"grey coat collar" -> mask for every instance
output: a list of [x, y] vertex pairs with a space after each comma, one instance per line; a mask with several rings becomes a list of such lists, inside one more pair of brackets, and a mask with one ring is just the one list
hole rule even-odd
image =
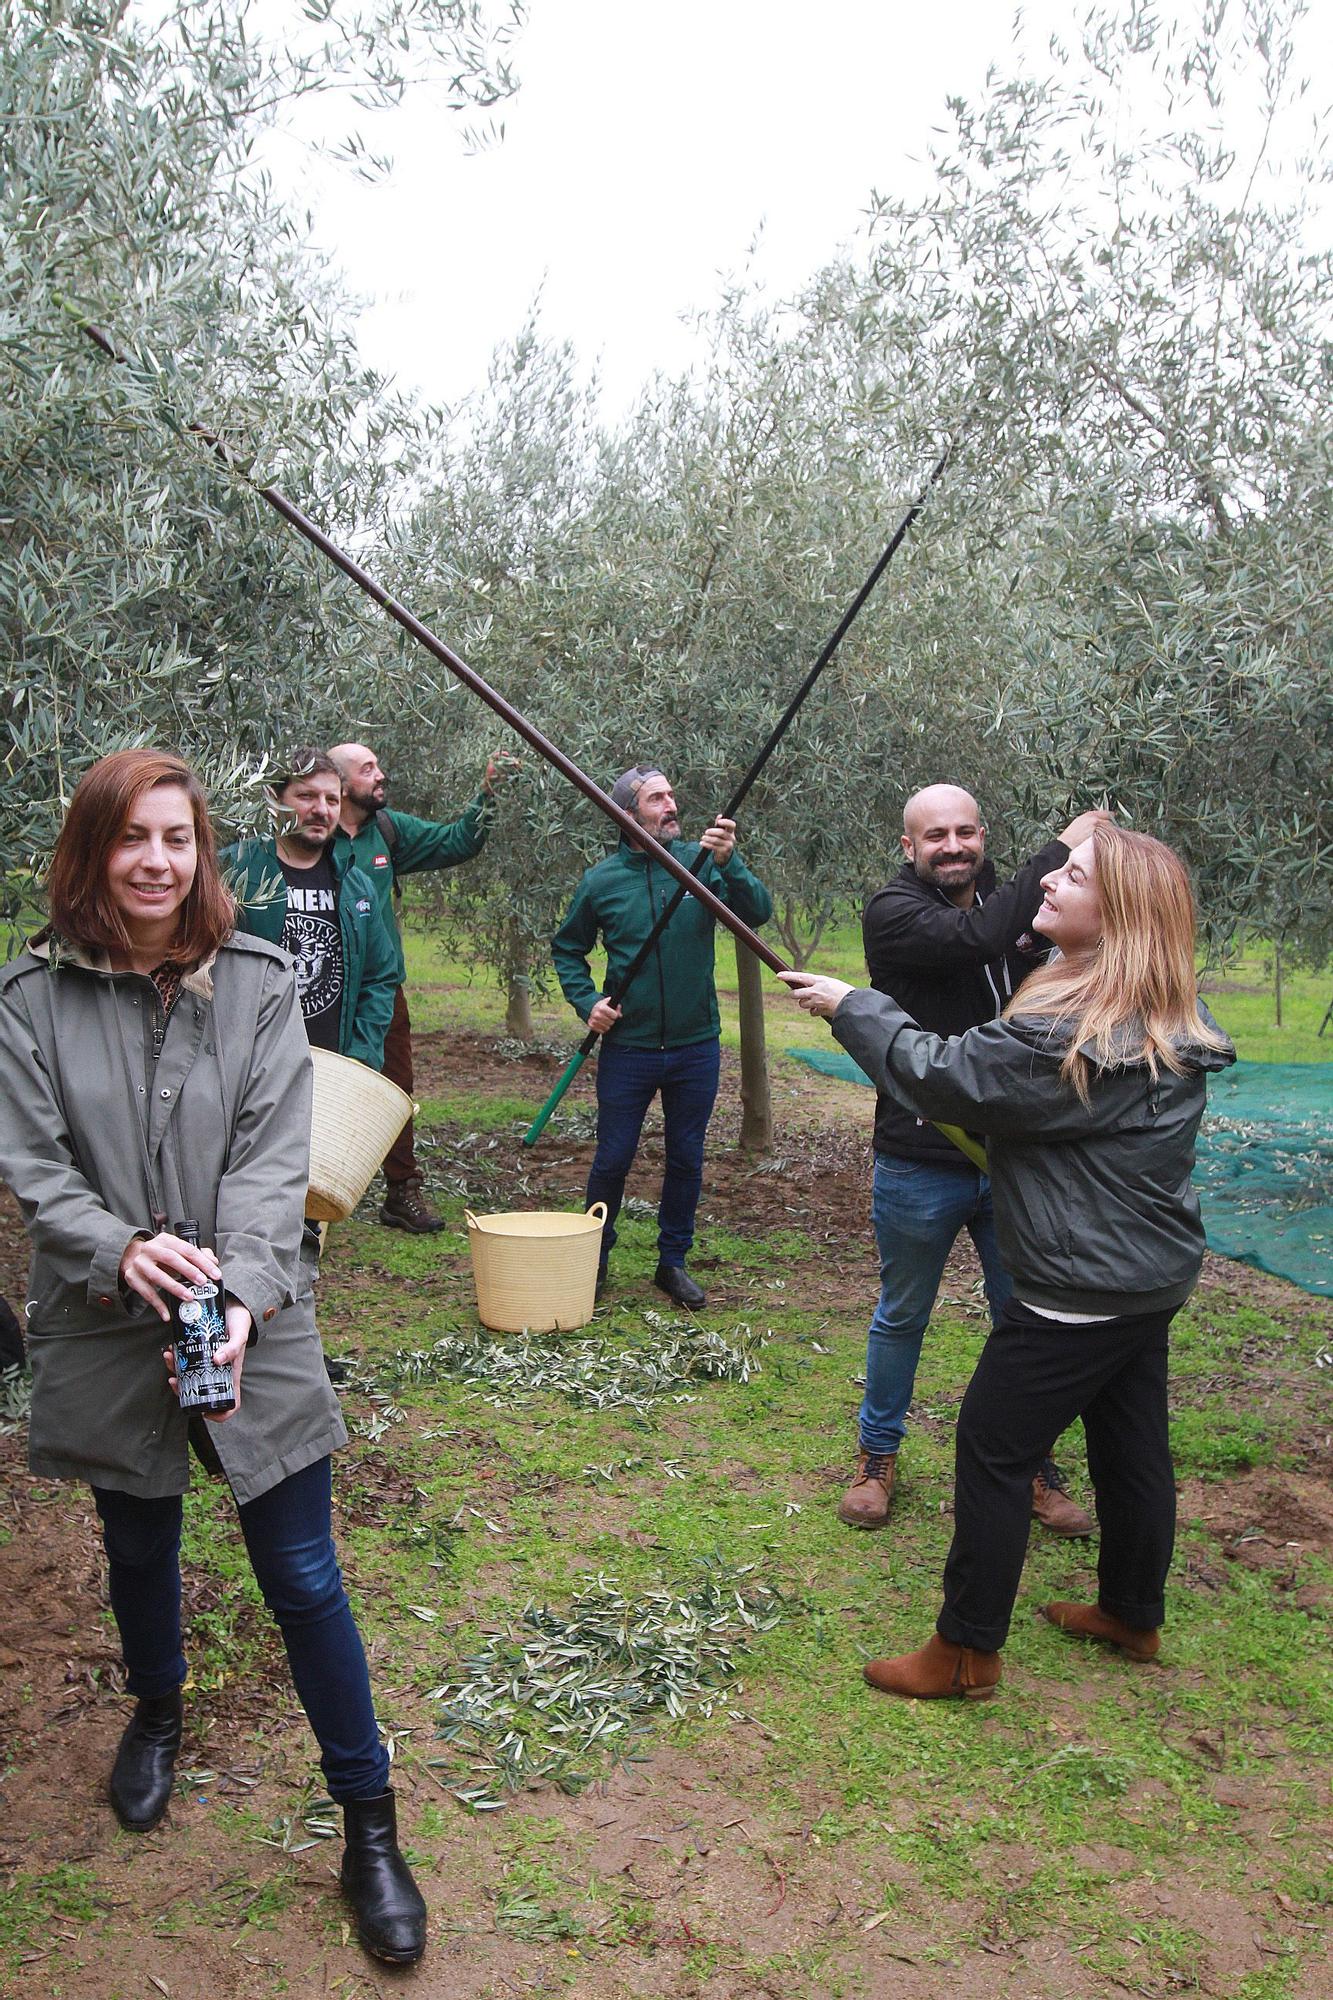
[[[119, 969], [112, 964], [109, 952], [100, 947], [84, 947], [48, 928], [29, 942], [28, 949], [33, 957], [45, 963], [53, 970], [69, 966], [101, 977], [114, 976]], [[217, 956], [216, 949], [196, 967], [182, 976], [182, 989], [210, 1003], [214, 994], [212, 971]]]

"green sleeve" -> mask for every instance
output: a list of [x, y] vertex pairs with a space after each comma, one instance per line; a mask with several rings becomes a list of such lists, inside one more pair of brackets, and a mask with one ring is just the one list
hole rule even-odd
[[729, 908], [751, 928], [758, 928], [773, 916], [773, 902], [769, 891], [749, 870], [741, 860], [738, 850], [734, 849], [724, 867], [712, 862], [710, 872], [714, 878], [711, 884]]
[[361, 984], [357, 999], [347, 1054], [378, 1071], [383, 1069], [385, 1038], [391, 1021], [398, 984], [397, 954], [373, 896], [373, 885], [367, 882], [366, 891], [371, 900]]
[[449, 822], [432, 821], [394, 810], [389, 814], [398, 836], [391, 855], [394, 873], [399, 875], [454, 866], [474, 858], [486, 843], [493, 814], [493, 802], [484, 794], [480, 794], [457, 820]]
[[578, 889], [566, 919], [552, 941], [552, 957], [565, 998], [585, 1022], [600, 995], [591, 978], [588, 957], [597, 942], [599, 923], [586, 875]]

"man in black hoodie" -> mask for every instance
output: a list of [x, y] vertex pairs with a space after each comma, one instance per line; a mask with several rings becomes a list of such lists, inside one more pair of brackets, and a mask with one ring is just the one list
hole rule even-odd
[[[1019, 984], [1046, 954], [1030, 937], [1029, 926], [1042, 901], [1041, 877], [1062, 865], [1103, 815], [1084, 812], [1000, 886], [985, 853], [985, 830], [975, 799], [957, 786], [940, 783], [917, 792], [904, 807], [903, 868], [865, 907], [862, 938], [872, 987], [891, 996], [921, 1027], [952, 1037], [999, 1015]], [[949, 1253], [961, 1228], [969, 1231], [981, 1261], [992, 1320], [1012, 1289], [998, 1254], [988, 1180], [940, 1131], [880, 1092], [875, 1115], [873, 1220], [881, 1261], [881, 1293], [870, 1324], [857, 1471], [839, 1506], [839, 1519], [856, 1528], [879, 1528], [887, 1522], [895, 1472], [923, 1338]], [[1048, 1463], [1034, 1481], [1033, 1512], [1049, 1529], [1066, 1536], [1088, 1535], [1094, 1523], [1064, 1492], [1055, 1467]]]

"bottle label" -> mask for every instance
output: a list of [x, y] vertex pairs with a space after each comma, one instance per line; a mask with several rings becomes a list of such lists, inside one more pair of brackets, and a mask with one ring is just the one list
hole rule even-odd
[[225, 1319], [216, 1302], [219, 1288], [210, 1282], [190, 1286], [191, 1297], [177, 1303], [178, 1336], [174, 1346], [181, 1408], [225, 1409], [234, 1405], [234, 1384], [230, 1365], [216, 1366], [213, 1359], [214, 1349], [226, 1339]]

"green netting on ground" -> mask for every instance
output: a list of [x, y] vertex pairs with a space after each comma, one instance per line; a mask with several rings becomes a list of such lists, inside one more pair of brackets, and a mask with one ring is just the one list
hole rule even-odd
[[1333, 1064], [1238, 1063], [1210, 1083], [1208, 1111], [1201, 1131], [1195, 1175], [1210, 1247], [1292, 1281], [1312, 1293], [1333, 1296]]
[[[1208, 1111], [1201, 1130], [1195, 1174], [1209, 1246], [1216, 1251], [1287, 1279], [1311, 1293], [1333, 1296], [1333, 1064], [1274, 1064], [1241, 1061], [1210, 1082]], [[791, 1054], [823, 1074], [868, 1085], [871, 1080], [845, 1052], [831, 1047], [790, 1050]]]

